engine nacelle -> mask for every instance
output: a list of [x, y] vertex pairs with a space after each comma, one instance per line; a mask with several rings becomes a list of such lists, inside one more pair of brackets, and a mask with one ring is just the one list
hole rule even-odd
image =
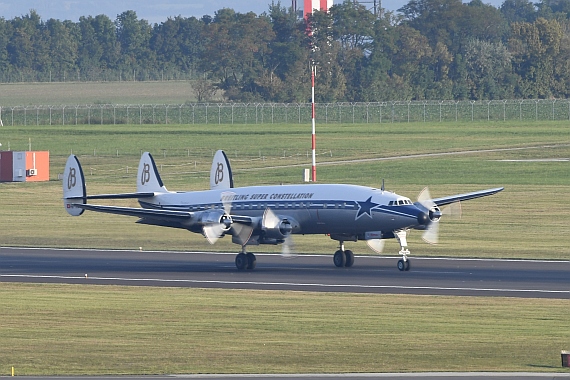
[[437, 222], [441, 219], [442, 215], [442, 213], [438, 206], [433, 206], [429, 211], [428, 215], [431, 222]]
[[275, 228], [263, 228], [264, 233], [264, 237], [268, 239], [282, 239], [291, 234], [293, 228], [291, 224], [287, 219], [282, 219]]
[[418, 223], [419, 225], [414, 228], [417, 229], [425, 229], [432, 223], [437, 222], [442, 218], [442, 213], [438, 206], [434, 204], [429, 209], [418, 202], [416, 202], [415, 205], [424, 211], [418, 215]]
[[199, 213], [198, 219], [201, 225], [209, 225], [218, 224], [222, 225], [223, 231], [228, 231], [231, 227], [232, 221], [230, 216], [226, 214], [223, 210], [215, 209], [204, 211]]

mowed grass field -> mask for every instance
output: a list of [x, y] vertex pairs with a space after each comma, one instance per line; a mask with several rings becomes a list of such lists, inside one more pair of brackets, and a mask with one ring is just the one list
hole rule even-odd
[[424, 296], [229, 290], [0, 283], [0, 331], [2, 338], [0, 349], [0, 374], [9, 375], [12, 365], [17, 375], [187, 374], [194, 373], [334, 373], [460, 371], [481, 371], [568, 372], [561, 368], [560, 350], [569, 345], [568, 300], [467, 297], [432, 297]]
[[[441, 371], [561, 371], [560, 350], [570, 348], [569, 300], [341, 294], [59, 285], [0, 284], [0, 370], [8, 374], [12, 365], [19, 375], [60, 374], [252, 373], [382, 372]], [[438, 246], [425, 245], [416, 232], [408, 239], [413, 256], [570, 259], [569, 195], [570, 122], [520, 123], [336, 125], [317, 125], [318, 175], [319, 183], [352, 183], [379, 187], [385, 178], [387, 189], [413, 198], [427, 185], [435, 197], [504, 185], [502, 194], [464, 203], [462, 220], [443, 220]], [[61, 181], [56, 180], [70, 151], [78, 155], [85, 170], [88, 194], [135, 191], [136, 169], [141, 151], [151, 151], [169, 190], [208, 189], [211, 158], [216, 149], [224, 149], [231, 159], [236, 186], [302, 182], [302, 169], [310, 167], [310, 126], [284, 125], [121, 126], [39, 127], [3, 127], [0, 131], [0, 143], [16, 150], [50, 150], [52, 181], [44, 183], [0, 183], [0, 246], [70, 247], [192, 251], [209, 250], [238, 251], [226, 237], [212, 248], [203, 237], [184, 231], [136, 225], [133, 218], [91, 213], [75, 218], [66, 214], [61, 202]], [[294, 243], [299, 253], [332, 253], [337, 244], [325, 236], [298, 236]], [[348, 245], [357, 255], [369, 252], [366, 245], [361, 242]], [[395, 241], [387, 242], [384, 254], [396, 254], [399, 248]], [[252, 247], [252, 252], [278, 252], [280, 247]]]
[[[543, 123], [453, 124], [323, 125], [318, 128], [317, 180], [321, 183], [350, 183], [380, 187], [384, 178], [387, 189], [414, 199], [424, 186], [429, 186], [433, 197], [503, 186], [506, 190], [494, 196], [463, 203], [463, 218], [442, 220], [440, 244], [433, 246], [423, 243], [419, 232], [411, 232], [410, 247], [413, 255], [468, 257], [566, 259], [570, 257], [570, 229], [566, 220], [570, 210], [569, 184], [570, 130], [568, 121]], [[0, 200], [6, 220], [0, 233], [0, 244], [14, 246], [75, 247], [162, 250], [238, 250], [228, 239], [221, 239], [216, 246], [210, 246], [203, 237], [186, 231], [136, 225], [133, 218], [87, 212], [79, 218], [69, 217], [62, 206], [61, 181], [56, 180], [70, 152], [79, 156], [86, 175], [87, 190], [90, 194], [134, 191], [139, 158], [142, 151], [150, 151], [154, 156], [166, 186], [171, 190], [196, 190], [209, 188], [209, 171], [213, 154], [219, 148], [226, 150], [232, 164], [236, 186], [289, 183], [301, 183], [303, 170], [310, 167], [310, 129], [295, 125], [161, 125], [123, 126], [3, 127], [0, 142], [14, 150], [27, 150], [31, 140], [32, 150], [50, 150], [52, 181], [43, 183], [2, 183]], [[295, 247], [301, 253], [333, 253], [337, 243], [324, 236], [298, 236]], [[352, 243], [350, 248], [358, 254], [370, 252], [364, 243]], [[396, 254], [399, 248], [393, 239], [386, 244], [385, 254]], [[253, 251], [279, 251], [279, 246], [252, 247]], [[137, 201], [115, 203], [135, 206]]]
[[0, 107], [39, 105], [72, 105], [95, 104], [183, 104], [189, 101], [195, 101], [196, 97], [190, 81], [152, 81], [140, 82], [125, 81], [121, 82], [73, 82], [33, 83], [0, 83]]

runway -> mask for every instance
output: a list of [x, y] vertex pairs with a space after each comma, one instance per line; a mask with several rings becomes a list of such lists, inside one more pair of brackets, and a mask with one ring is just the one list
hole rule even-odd
[[412, 257], [410, 272], [399, 272], [396, 267], [397, 257], [357, 256], [353, 268], [335, 268], [330, 255], [302, 255], [286, 259], [277, 254], [257, 254], [257, 268], [252, 271], [238, 271], [234, 264], [235, 253], [175, 252], [91, 250], [77, 250], [0, 247], [0, 282], [26, 282], [186, 287], [248, 289], [399, 294], [551, 298], [570, 299], [570, 261], [490, 260]]

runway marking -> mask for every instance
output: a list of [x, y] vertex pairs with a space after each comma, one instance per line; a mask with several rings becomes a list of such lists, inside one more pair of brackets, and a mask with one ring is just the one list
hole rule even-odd
[[[182, 254], [191, 254], [220, 255], [225, 256], [230, 255], [235, 256], [237, 252], [223, 252], [201, 251], [176, 251], [146, 250], [108, 249], [90, 249], [68, 248], [54, 248], [32, 247], [6, 247], [0, 246], [0, 249], [22, 250], [55, 251], [74, 251], [97, 252], [147, 253]], [[416, 260], [466, 261], [511, 262], [544, 263], [570, 263], [570, 260], [566, 260], [554, 259], [550, 260], [546, 259], [511, 259], [489, 258], [470, 258], [448, 257], [430, 257], [410, 256], [411, 259]], [[331, 254], [296, 254], [295, 257], [283, 257], [284, 260], [293, 260], [298, 258], [311, 257], [319, 257], [332, 258]], [[392, 259], [399, 258], [402, 256], [370, 255], [355, 255], [355, 257], [365, 259], [365, 258], [374, 259]], [[279, 253], [271, 253], [255, 252], [255, 256], [266, 256], [279, 257]]]
[[345, 284], [298, 283], [278, 282], [233, 281], [208, 280], [171, 279], [139, 278], [72, 276], [31, 275], [5, 274], [7, 275], [0, 275], [0, 278], [20, 278], [43, 279], [74, 280], [109, 281], [138, 282], [175, 283], [200, 284], [231, 285], [277, 286], [286, 286], [304, 288], [316, 287], [329, 288], [375, 289], [414, 290], [455, 291], [494, 292], [517, 293], [562, 294], [570, 294], [570, 290], [519, 289], [483, 288], [475, 288], [415, 286], [377, 285]]

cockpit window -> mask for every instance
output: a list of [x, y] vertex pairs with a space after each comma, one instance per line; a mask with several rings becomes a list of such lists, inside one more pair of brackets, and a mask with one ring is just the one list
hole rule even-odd
[[408, 199], [398, 199], [400, 200], [393, 201], [389, 201], [388, 205], [391, 206], [397, 206], [410, 205], [414, 204]]

